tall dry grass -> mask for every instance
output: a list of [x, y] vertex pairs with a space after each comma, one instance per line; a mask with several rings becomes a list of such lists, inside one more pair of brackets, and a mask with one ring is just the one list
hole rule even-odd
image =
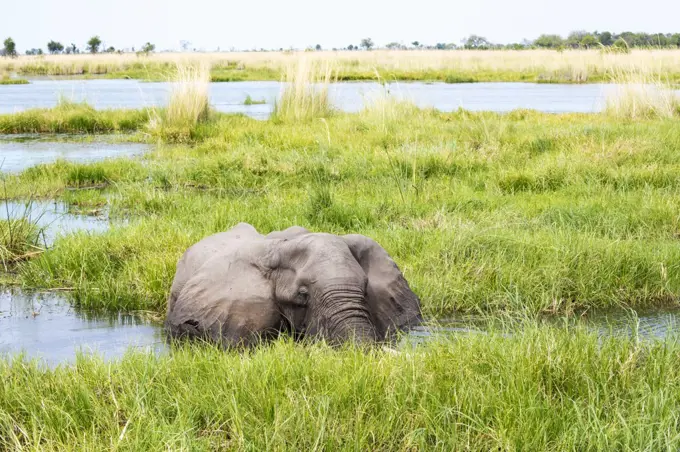
[[204, 121], [209, 117], [210, 109], [209, 97], [210, 65], [202, 63], [195, 65], [178, 64], [175, 77], [172, 81], [172, 86], [168, 104], [165, 108], [161, 109], [156, 108], [151, 110], [149, 125], [150, 130], [175, 141], [183, 141], [190, 136], [193, 129], [197, 124]]
[[612, 74], [612, 80], [615, 84], [615, 87], [606, 98], [605, 112], [612, 116], [631, 119], [670, 118], [680, 115], [680, 94], [664, 77], [651, 71], [639, 68], [632, 68], [628, 70], [619, 70]]
[[634, 49], [629, 53], [604, 52], [597, 50], [571, 50], [560, 52], [549, 50], [515, 51], [482, 51], [468, 50], [446, 51], [431, 50], [421, 51], [390, 51], [386, 50], [366, 51], [279, 52], [163, 53], [141, 58], [131, 54], [118, 55], [102, 54], [94, 55], [86, 54], [70, 55], [22, 56], [16, 59], [0, 59], [0, 72], [4, 71], [46, 75], [59, 75], [100, 74], [164, 66], [207, 64], [215, 68], [226, 67], [245, 69], [269, 68], [281, 71], [302, 59], [311, 62], [331, 62], [339, 72], [369, 72], [376, 69], [394, 71], [500, 72], [508, 71], [544, 75], [546, 79], [559, 80], [586, 81], [594, 76], [631, 68], [650, 68], [659, 73], [680, 73], [680, 51], [667, 49]]
[[272, 116], [275, 121], [304, 121], [315, 118], [330, 116], [334, 110], [329, 97], [329, 86], [332, 80], [333, 70], [330, 63], [319, 61], [313, 61], [303, 58], [286, 68], [280, 95], [276, 102]]

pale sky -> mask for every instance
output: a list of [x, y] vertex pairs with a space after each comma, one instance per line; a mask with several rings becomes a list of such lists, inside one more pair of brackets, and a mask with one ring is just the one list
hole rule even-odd
[[548, 0], [473, 0], [461, 1], [425, 0], [412, 1], [396, 0], [347, 0], [335, 2], [323, 2], [308, 0], [268, 1], [168, 0], [0, 0], [0, 41], [11, 35], [21, 53], [32, 47], [46, 49], [46, 43], [53, 39], [66, 45], [72, 43], [83, 49], [90, 36], [99, 35], [107, 46], [118, 48], [138, 48], [147, 41], [156, 44], [157, 50], [178, 49], [180, 40], [190, 41], [195, 48], [209, 50], [220, 49], [299, 48], [320, 44], [325, 48], [344, 47], [350, 44], [358, 45], [362, 38], [371, 37], [376, 44], [382, 46], [393, 41], [408, 43], [417, 40], [426, 45], [439, 42], [460, 44], [462, 37], [475, 33], [497, 43], [520, 42], [523, 38], [532, 39], [543, 33], [556, 33], [566, 36], [571, 30], [608, 31], [680, 32], [680, 1], [664, 0], [647, 3], [629, 0], [575, 0], [555, 2]]

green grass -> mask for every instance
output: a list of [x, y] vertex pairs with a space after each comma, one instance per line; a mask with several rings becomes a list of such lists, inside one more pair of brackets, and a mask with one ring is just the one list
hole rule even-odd
[[175, 74], [167, 107], [154, 109], [151, 110], [152, 114], [149, 122], [148, 129], [162, 140], [176, 142], [187, 142], [192, 140], [193, 131], [199, 123], [207, 121], [210, 114], [209, 91], [210, 74], [208, 66], [196, 66], [178, 65]]
[[253, 105], [259, 105], [266, 104], [266, 100], [262, 99], [263, 100], [255, 100], [249, 95], [248, 94], [246, 98], [244, 101], [244, 105], [248, 105], [246, 106]]
[[41, 230], [35, 223], [27, 218], [19, 218], [15, 219], [4, 219], [0, 220], [0, 262], [2, 269], [6, 272], [14, 269], [15, 264], [20, 261], [31, 257], [40, 253], [43, 250], [38, 246]]
[[0, 85], [22, 85], [29, 84], [29, 81], [24, 79], [16, 79], [4, 78], [0, 78]]
[[364, 351], [349, 347], [334, 350], [322, 345], [298, 345], [285, 340], [241, 354], [203, 346], [184, 346], [160, 357], [132, 352], [112, 365], [95, 358], [80, 357], [75, 365], [48, 370], [20, 358], [0, 361], [0, 449], [144, 450], [590, 450], [675, 450], [679, 447], [680, 377], [677, 371], [680, 347], [676, 340], [640, 344], [633, 338], [601, 338], [578, 330], [529, 326], [509, 338], [497, 333], [461, 335], [439, 340], [396, 354], [380, 350]]
[[[193, 146], [162, 145], [143, 160], [116, 160], [86, 165], [62, 162], [35, 167], [7, 178], [8, 197], [47, 196], [67, 192], [69, 202], [100, 204], [107, 198], [112, 216], [131, 219], [101, 236], [74, 234], [58, 240], [53, 250], [23, 266], [20, 278], [26, 288], [72, 287], [76, 302], [91, 308], [163, 311], [178, 257], [188, 246], [207, 235], [246, 220], [265, 233], [297, 224], [314, 230], [338, 233], [361, 233], [375, 238], [393, 255], [422, 301], [427, 316], [447, 316], [459, 311], [552, 313], [567, 313], [579, 309], [625, 306], [640, 307], [677, 304], [680, 291], [680, 197], [676, 196], [680, 187], [680, 134], [673, 120], [626, 121], [601, 115], [553, 115], [522, 111], [506, 114], [457, 112], [446, 114], [388, 102], [358, 114], [337, 114], [327, 119], [301, 122], [262, 122], [239, 116], [218, 115], [195, 128]], [[90, 186], [108, 187], [97, 196], [68, 190]]]
[[14, 114], [0, 114], [0, 134], [47, 133], [96, 134], [125, 132], [123, 133], [133, 132], [145, 127], [149, 120], [149, 112], [145, 110], [96, 110], [91, 106], [85, 103], [76, 103], [61, 100], [57, 107], [50, 109], [34, 109]]

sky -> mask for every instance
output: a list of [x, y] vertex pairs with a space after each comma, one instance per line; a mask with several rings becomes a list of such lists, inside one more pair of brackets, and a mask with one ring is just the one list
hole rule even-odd
[[369, 37], [379, 46], [395, 41], [407, 44], [417, 40], [422, 44], [457, 43], [470, 34], [482, 35], [494, 43], [520, 42], [524, 39], [533, 39], [543, 33], [556, 33], [565, 36], [572, 30], [642, 31], [647, 32], [680, 32], [680, 1], [658, 0], [646, 8], [643, 2], [627, 0], [577, 0], [554, 2], [547, 0], [472, 0], [464, 1], [345, 0], [341, 2], [323, 2], [308, 0], [231, 1], [207, 0], [24, 0], [18, 1], [0, 0], [0, 41], [11, 35], [20, 52], [33, 48], [46, 48], [47, 41], [56, 40], [66, 45], [72, 43], [83, 49], [91, 36], [100, 35], [106, 47], [124, 48], [139, 47], [148, 41], [156, 45], [157, 50], [179, 49], [181, 40], [189, 41], [192, 48], [204, 50], [303, 48], [319, 44], [324, 48], [345, 47], [351, 44], [358, 45], [362, 38]]

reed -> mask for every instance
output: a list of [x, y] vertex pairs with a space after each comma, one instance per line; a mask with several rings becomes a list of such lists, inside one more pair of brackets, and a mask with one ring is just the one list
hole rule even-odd
[[205, 64], [193, 65], [178, 65], [172, 84], [168, 105], [164, 108], [153, 109], [150, 116], [149, 129], [153, 132], [171, 141], [183, 141], [189, 138], [196, 125], [207, 120], [210, 113], [209, 88], [210, 80], [210, 67]]
[[334, 109], [329, 98], [329, 85], [332, 79], [333, 72], [331, 64], [325, 63], [316, 63], [303, 58], [293, 65], [289, 66], [286, 70], [280, 95], [275, 104], [272, 119], [276, 121], [307, 121], [314, 118], [328, 117], [333, 114]]
[[607, 114], [615, 117], [631, 119], [670, 118], [680, 115], [680, 97], [669, 81], [658, 73], [640, 68], [634, 68], [627, 70], [619, 70], [613, 73], [612, 80], [616, 85], [607, 98], [605, 110]]

